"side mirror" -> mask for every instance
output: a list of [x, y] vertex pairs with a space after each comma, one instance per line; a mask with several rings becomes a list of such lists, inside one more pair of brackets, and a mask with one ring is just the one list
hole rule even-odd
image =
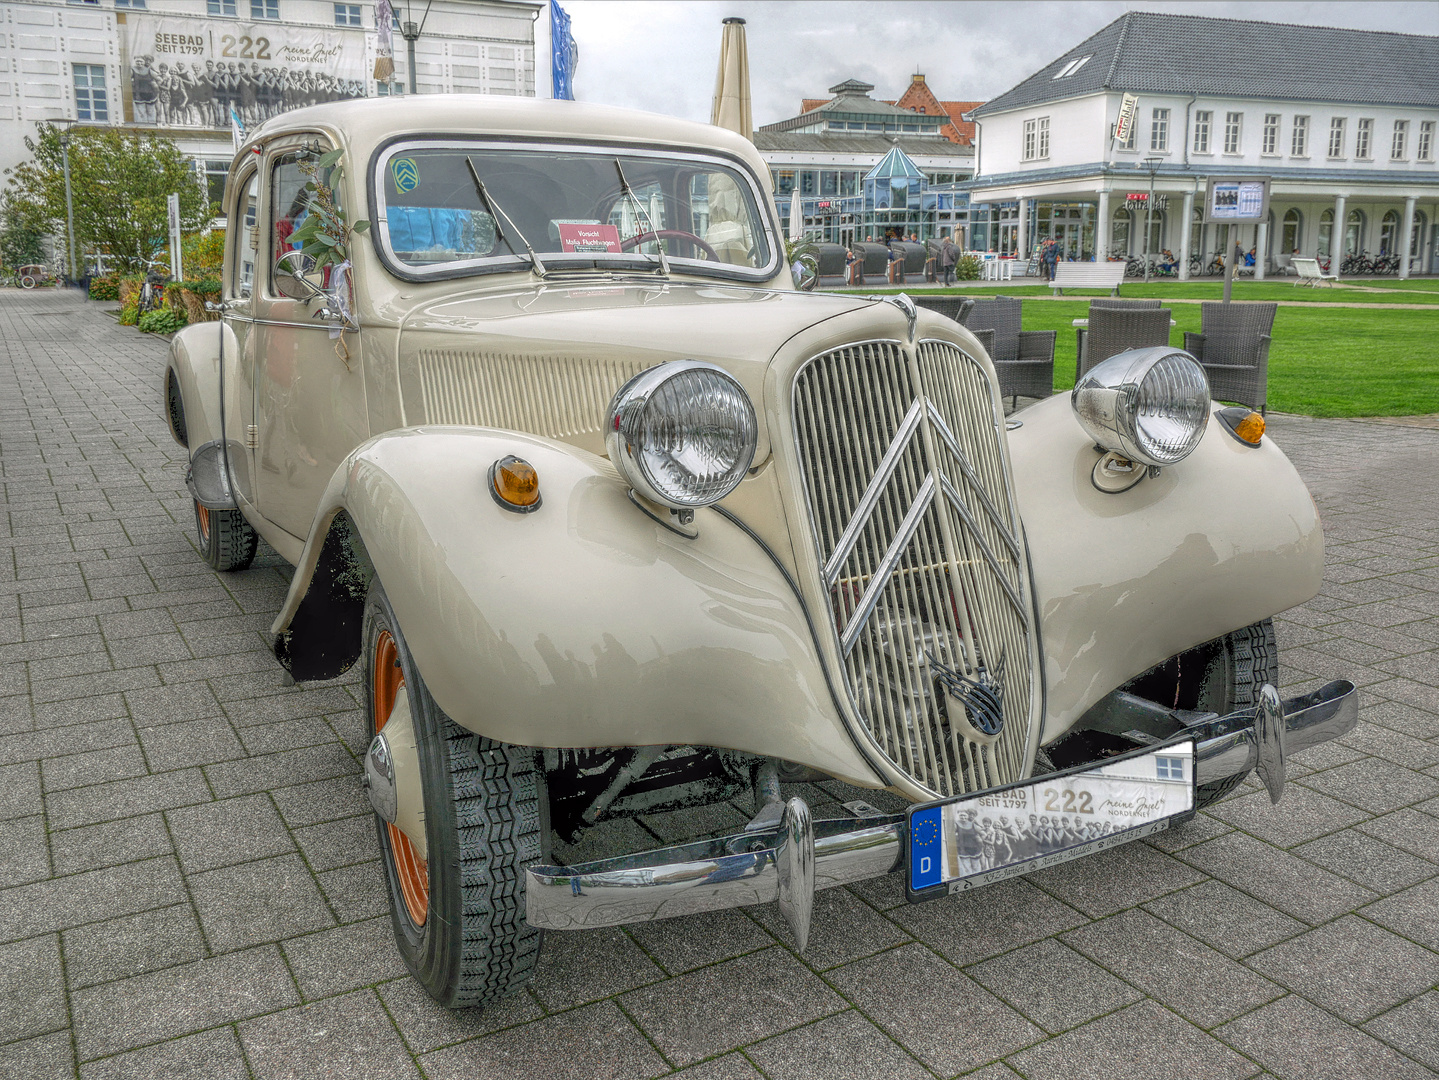
[[288, 298], [306, 301], [324, 294], [322, 272], [316, 268], [316, 259], [298, 250], [292, 250], [282, 255], [276, 262], [273, 269], [273, 280], [278, 291]]
[[818, 277], [817, 270], [812, 259], [804, 256], [791, 263], [791, 271], [793, 282], [796, 288], [805, 291], [812, 291], [816, 286]]

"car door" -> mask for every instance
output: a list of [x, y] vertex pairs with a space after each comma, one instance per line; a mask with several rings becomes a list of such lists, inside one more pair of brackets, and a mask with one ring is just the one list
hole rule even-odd
[[266, 259], [255, 288], [254, 357], [254, 410], [256, 429], [252, 454], [256, 500], [262, 516], [301, 540], [307, 537], [318, 500], [342, 458], [369, 435], [357, 331], [332, 339], [330, 322], [313, 317], [323, 302], [288, 299], [276, 286], [274, 262], [293, 247], [288, 238], [304, 221], [314, 192], [305, 187], [314, 178], [309, 166], [320, 156], [316, 136], [277, 147], [267, 155], [264, 175], [266, 220], [262, 245]]
[[224, 421], [230, 470], [236, 493], [242, 502], [253, 504], [255, 496], [248, 434], [253, 424], [252, 368], [254, 293], [258, 260], [260, 175], [258, 167], [253, 164], [236, 176], [227, 217], [232, 235], [223, 286], [222, 351], [225, 366], [224, 391]]

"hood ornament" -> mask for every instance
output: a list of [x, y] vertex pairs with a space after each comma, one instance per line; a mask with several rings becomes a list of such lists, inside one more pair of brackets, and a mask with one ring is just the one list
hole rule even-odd
[[990, 744], [997, 740], [1004, 727], [1003, 699], [1006, 657], [1002, 651], [998, 661], [992, 668], [980, 667], [977, 678], [972, 678], [940, 662], [932, 653], [926, 652], [926, 657], [934, 674], [936, 697], [942, 712], [952, 723], [968, 729], [965, 735], [977, 743]]
[[909, 343], [913, 345], [918, 315], [918, 309], [913, 299], [904, 293], [890, 295], [871, 295], [867, 299], [876, 302], [886, 302], [894, 305], [905, 315], [907, 322], [907, 334]]

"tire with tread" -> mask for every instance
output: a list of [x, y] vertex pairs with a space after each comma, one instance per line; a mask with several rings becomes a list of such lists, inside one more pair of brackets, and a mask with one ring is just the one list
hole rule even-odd
[[[1278, 648], [1272, 618], [1229, 633], [1223, 640], [1223, 648], [1217, 662], [1223, 662], [1224, 672], [1214, 671], [1215, 681], [1222, 679], [1223, 702], [1221, 707], [1208, 706], [1221, 713], [1249, 707], [1257, 704], [1261, 687], [1267, 682], [1277, 687], [1279, 682]], [[1217, 802], [1235, 789], [1248, 776], [1247, 771], [1214, 783], [1199, 785], [1197, 792], [1197, 806], [1202, 808]]]
[[[405, 861], [403, 834], [375, 815], [396, 943], [406, 966], [435, 1001], [454, 1009], [492, 1002], [518, 991], [534, 975], [543, 933], [525, 922], [524, 869], [541, 858], [547, 819], [543, 775], [532, 749], [496, 742], [459, 727], [434, 701], [413, 661], [387, 596], [376, 578], [367, 597], [362, 633], [368, 729], [374, 732], [378, 706], [387, 718], [397, 693], [407, 694], [414, 725], [424, 799], [428, 860]], [[397, 849], [411, 876], [418, 862], [426, 892], [421, 922], [412, 913], [396, 858]], [[399, 686], [391, 692], [389, 708], [377, 696], [377, 658], [388, 656], [399, 669]], [[390, 638], [394, 648], [385, 653], [382, 634]]]
[[195, 501], [196, 532], [200, 550], [208, 565], [219, 571], [236, 571], [248, 568], [255, 557], [258, 545], [258, 535], [239, 509], [214, 510], [205, 508]]

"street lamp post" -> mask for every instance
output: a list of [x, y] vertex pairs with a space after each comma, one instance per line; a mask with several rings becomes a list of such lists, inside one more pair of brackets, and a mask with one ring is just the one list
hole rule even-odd
[[1150, 180], [1146, 208], [1146, 221], [1144, 245], [1144, 279], [1147, 284], [1150, 279], [1150, 271], [1149, 250], [1152, 228], [1155, 177], [1157, 169], [1164, 159], [1157, 157], [1148, 157], [1142, 160], [1144, 165], [1148, 170]]
[[70, 138], [68, 130], [60, 132], [59, 143], [61, 148], [66, 197], [67, 219], [68, 263], [68, 277], [71, 282], [76, 281], [76, 267], [72, 193], [68, 153]]
[[401, 33], [407, 43], [407, 53], [409, 92], [412, 96], [417, 93], [416, 72], [416, 42], [420, 33], [420, 26], [412, 21], [407, 20], [401, 24]]

